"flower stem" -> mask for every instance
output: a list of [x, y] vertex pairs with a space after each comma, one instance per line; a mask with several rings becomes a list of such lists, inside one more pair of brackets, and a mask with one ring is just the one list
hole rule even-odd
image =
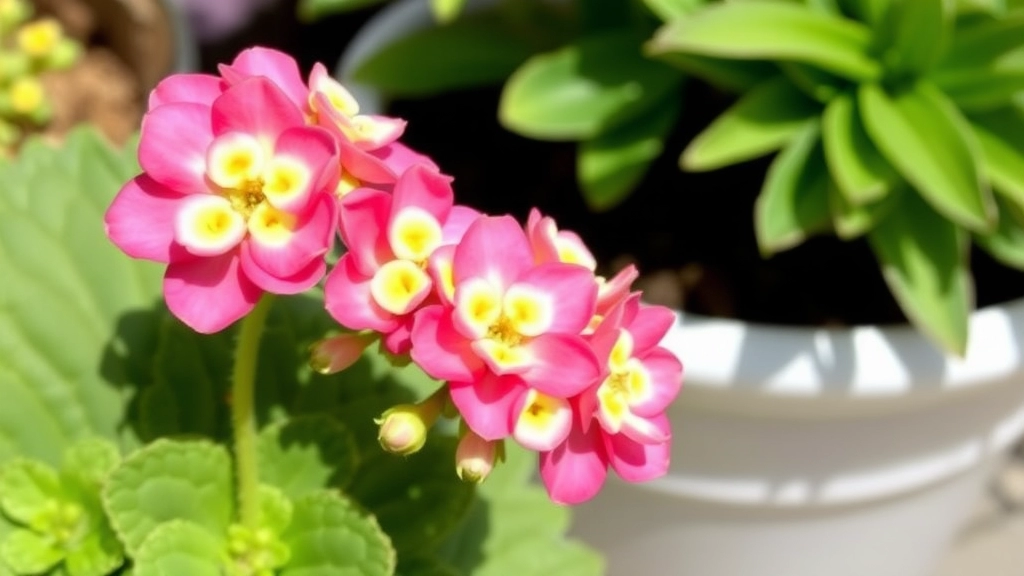
[[256, 306], [242, 321], [236, 345], [232, 379], [231, 403], [238, 490], [239, 522], [245, 527], [258, 528], [259, 514], [259, 485], [256, 448], [257, 436], [254, 401], [254, 387], [260, 339], [273, 298], [269, 295], [264, 295]]

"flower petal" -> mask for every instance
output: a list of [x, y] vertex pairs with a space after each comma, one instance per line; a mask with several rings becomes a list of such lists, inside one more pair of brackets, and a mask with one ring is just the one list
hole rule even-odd
[[189, 197], [181, 195], [156, 182], [147, 175], [143, 174], [128, 182], [119, 192], [105, 214], [104, 218], [106, 233], [113, 243], [131, 257], [166, 263], [170, 261], [174, 239], [176, 214], [181, 203]]
[[212, 333], [220, 331], [244, 316], [252, 310], [262, 293], [258, 287], [245, 277], [241, 270], [238, 255], [234, 252], [215, 257], [194, 259], [170, 263], [164, 276], [163, 289], [168, 308], [178, 318], [195, 331], [202, 333]]
[[207, 74], [173, 74], [159, 82], [149, 95], [148, 110], [152, 110], [158, 106], [171, 103], [189, 102], [212, 106], [213, 101], [226, 89], [227, 85], [220, 77]]
[[483, 215], [470, 225], [456, 251], [453, 264], [455, 282], [456, 286], [469, 279], [476, 278], [483, 278], [503, 290], [513, 283], [521, 274], [533, 266], [533, 257], [524, 232], [517, 222], [510, 216], [492, 217]]
[[513, 413], [515, 406], [527, 389], [516, 377], [502, 377], [487, 373], [479, 379], [468, 382], [452, 381], [449, 385], [451, 399], [469, 428], [486, 440], [498, 440], [508, 437], [512, 432]]
[[207, 149], [213, 140], [211, 125], [211, 107], [201, 104], [188, 102], [167, 104], [156, 108], [143, 117], [138, 155], [141, 167], [153, 179], [180, 193], [195, 193], [206, 192], [210, 189], [205, 179]]
[[460, 335], [455, 328], [449, 311], [440, 305], [431, 305], [417, 311], [412, 333], [412, 359], [429, 375], [435, 379], [462, 382], [474, 382], [485, 372], [485, 367], [481, 359], [475, 354], [470, 345], [470, 341]]
[[519, 444], [528, 449], [540, 452], [547, 452], [554, 449], [565, 441], [573, 425], [574, 416], [572, 406], [568, 400], [549, 396], [530, 388], [517, 402], [514, 413], [516, 417], [514, 424], [513, 435]]
[[361, 181], [376, 184], [393, 184], [397, 179], [398, 173], [385, 163], [385, 161], [366, 151], [361, 149], [349, 140], [338, 128], [331, 126], [325, 127], [334, 134], [339, 147], [339, 153], [343, 170]]
[[440, 169], [432, 159], [425, 155], [415, 151], [401, 143], [394, 142], [390, 144], [369, 152], [370, 155], [380, 160], [387, 166], [389, 170], [395, 174], [402, 174], [409, 168], [415, 165], [423, 165], [434, 170], [439, 171]]
[[284, 131], [276, 141], [273, 155], [264, 178], [264, 193], [269, 201], [277, 208], [295, 213], [305, 210], [315, 193], [334, 190], [340, 175], [334, 140], [326, 131], [313, 127], [295, 127]]
[[[266, 210], [257, 209], [250, 218], [249, 224], [250, 236], [246, 243], [253, 263], [270, 275], [282, 278], [288, 277], [307, 267], [311, 261], [320, 260], [331, 249], [336, 218], [336, 204], [330, 196], [320, 195], [305, 213], [298, 218], [265, 205]], [[264, 234], [256, 223], [265, 212], [275, 223], [271, 223]], [[287, 229], [278, 231], [278, 227]]]
[[607, 475], [607, 457], [601, 440], [599, 427], [594, 426], [587, 432], [583, 432], [579, 427], [574, 426], [565, 441], [554, 450], [540, 454], [540, 475], [551, 499], [556, 503], [569, 505], [578, 504], [591, 499], [600, 491]]
[[664, 411], [667, 407], [677, 396], [682, 386], [683, 366], [676, 356], [662, 347], [654, 347], [638, 358], [646, 370], [650, 378], [650, 390], [647, 396], [639, 402], [629, 404], [631, 411], [640, 416], [651, 417]]
[[669, 308], [662, 306], [655, 306], [640, 304], [637, 314], [631, 321], [627, 321], [627, 328], [633, 337], [634, 341], [634, 348], [638, 353], [658, 345], [668, 331], [676, 323], [676, 316]]
[[302, 77], [296, 60], [287, 54], [276, 50], [262, 47], [253, 47], [243, 51], [235, 58], [230, 67], [221, 67], [222, 74], [233, 84], [238, 83], [249, 77], [261, 76], [267, 78], [280, 88], [285, 95], [299, 108], [304, 110], [308, 105], [308, 89]]
[[[662, 476], [668, 471], [670, 463], [670, 442], [646, 445], [635, 442], [623, 434], [604, 436], [605, 444], [610, 464], [617, 474], [625, 480], [631, 482], [645, 482]], [[652, 422], [666, 434], [670, 434], [668, 419], [662, 416]], [[593, 430], [600, 429], [594, 425]]]
[[545, 331], [572, 334], [579, 334], [588, 324], [596, 311], [597, 286], [592, 273], [587, 269], [579, 265], [556, 263], [547, 263], [532, 267], [517, 279], [515, 286], [531, 289], [551, 296], [553, 301], [551, 322]]
[[385, 192], [368, 188], [360, 188], [351, 192], [340, 202], [339, 217], [339, 231], [344, 244], [355, 259], [356, 266], [365, 276], [372, 276], [380, 266], [394, 258], [387, 239], [387, 228], [391, 199], [390, 195]]
[[443, 224], [442, 231], [442, 243], [447, 245], [460, 243], [466, 231], [473, 222], [481, 216], [481, 213], [474, 209], [465, 206], [455, 205], [452, 208]]
[[354, 264], [352, 254], [344, 255], [328, 275], [324, 288], [326, 310], [339, 324], [351, 330], [373, 330], [378, 332], [387, 333], [395, 329], [398, 325], [397, 319], [374, 303], [370, 291], [371, 278], [361, 274]]
[[245, 132], [271, 144], [286, 130], [293, 127], [305, 125], [305, 118], [302, 112], [275, 83], [264, 77], [252, 77], [244, 80], [226, 90], [214, 103], [212, 109], [212, 125], [214, 134], [218, 135], [228, 132]]
[[575, 396], [594, 384], [601, 373], [599, 362], [590, 346], [580, 336], [560, 334], [543, 334], [519, 346], [527, 349], [532, 359], [530, 368], [520, 375], [528, 385], [548, 395], [564, 398]]
[[452, 178], [423, 166], [413, 166], [399, 177], [392, 193], [393, 197], [391, 213], [391, 221], [406, 208], [413, 207], [420, 209], [431, 215], [439, 223], [444, 223], [452, 209], [454, 201], [454, 195], [451, 184]]
[[596, 305], [598, 314], [605, 315], [613, 308], [630, 296], [630, 288], [632, 284], [638, 277], [639, 273], [634, 265], [629, 265], [617, 273], [609, 280], [604, 280], [599, 283], [598, 296]]

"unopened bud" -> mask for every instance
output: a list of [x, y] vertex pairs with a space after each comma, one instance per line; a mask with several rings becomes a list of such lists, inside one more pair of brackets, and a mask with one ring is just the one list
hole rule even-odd
[[42, 85], [37, 78], [29, 76], [16, 79], [9, 89], [9, 96], [10, 106], [13, 112], [19, 115], [26, 116], [30, 116], [36, 113], [45, 103], [45, 92]]
[[456, 473], [461, 480], [476, 484], [483, 482], [491, 473], [499, 460], [503, 459], [504, 441], [487, 441], [472, 431], [468, 429], [460, 440], [455, 453]]
[[47, 57], [61, 41], [64, 37], [62, 28], [58, 21], [52, 18], [43, 18], [24, 25], [17, 32], [17, 43], [20, 50], [31, 57], [39, 59]]
[[321, 374], [334, 374], [350, 367], [359, 359], [366, 348], [373, 341], [372, 337], [359, 334], [347, 333], [324, 339], [313, 344], [310, 348], [310, 366], [317, 372]]
[[447, 393], [447, 389], [443, 388], [419, 404], [403, 404], [392, 407], [386, 411], [375, 421], [380, 427], [377, 439], [384, 450], [396, 454], [407, 456], [418, 452], [426, 442], [427, 432], [435, 423], [441, 412]]

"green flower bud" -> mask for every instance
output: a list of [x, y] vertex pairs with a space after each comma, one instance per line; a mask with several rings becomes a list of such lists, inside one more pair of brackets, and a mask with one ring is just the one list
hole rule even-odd
[[476, 484], [482, 483], [491, 473], [499, 460], [504, 460], [504, 441], [487, 441], [470, 430], [467, 430], [460, 440], [455, 453], [456, 473], [461, 480]]
[[380, 426], [378, 437], [379, 442], [384, 450], [396, 454], [407, 456], [418, 452], [426, 442], [427, 432], [440, 415], [447, 395], [447, 388], [443, 388], [419, 404], [403, 404], [392, 407], [386, 411], [374, 421]]

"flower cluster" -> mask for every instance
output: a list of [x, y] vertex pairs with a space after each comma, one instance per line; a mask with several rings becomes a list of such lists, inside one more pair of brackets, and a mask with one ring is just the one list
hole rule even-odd
[[[478, 482], [488, 475], [508, 438], [539, 454], [542, 477], [553, 500], [563, 503], [584, 502], [598, 492], [610, 467], [629, 482], [661, 476], [668, 467], [670, 431], [664, 411], [678, 393], [683, 373], [679, 360], [657, 344], [675, 319], [668, 309], [644, 305], [630, 287], [638, 272], [631, 266], [607, 281], [595, 275], [596, 261], [579, 237], [535, 211], [524, 228], [509, 216], [493, 217], [455, 203], [451, 180], [434, 163], [397, 142], [405, 126], [401, 120], [361, 114], [352, 96], [318, 64], [304, 82], [294, 59], [274, 51], [254, 47], [220, 70], [220, 75], [170, 76], [152, 92], [138, 151], [143, 173], [124, 187], [106, 214], [110, 238], [129, 255], [167, 263], [164, 291], [169, 310], [198, 332], [217, 332], [249, 313], [263, 293], [290, 294], [306, 291], [324, 278], [325, 310], [348, 332], [315, 345], [312, 364], [323, 373], [345, 369], [375, 340], [389, 355], [409, 359], [446, 385], [421, 404], [396, 406], [380, 417], [382, 446], [400, 454], [415, 452], [433, 421], [453, 408], [464, 421], [462, 439], [456, 458], [459, 477]], [[325, 258], [338, 236], [347, 250], [328, 273]]]

